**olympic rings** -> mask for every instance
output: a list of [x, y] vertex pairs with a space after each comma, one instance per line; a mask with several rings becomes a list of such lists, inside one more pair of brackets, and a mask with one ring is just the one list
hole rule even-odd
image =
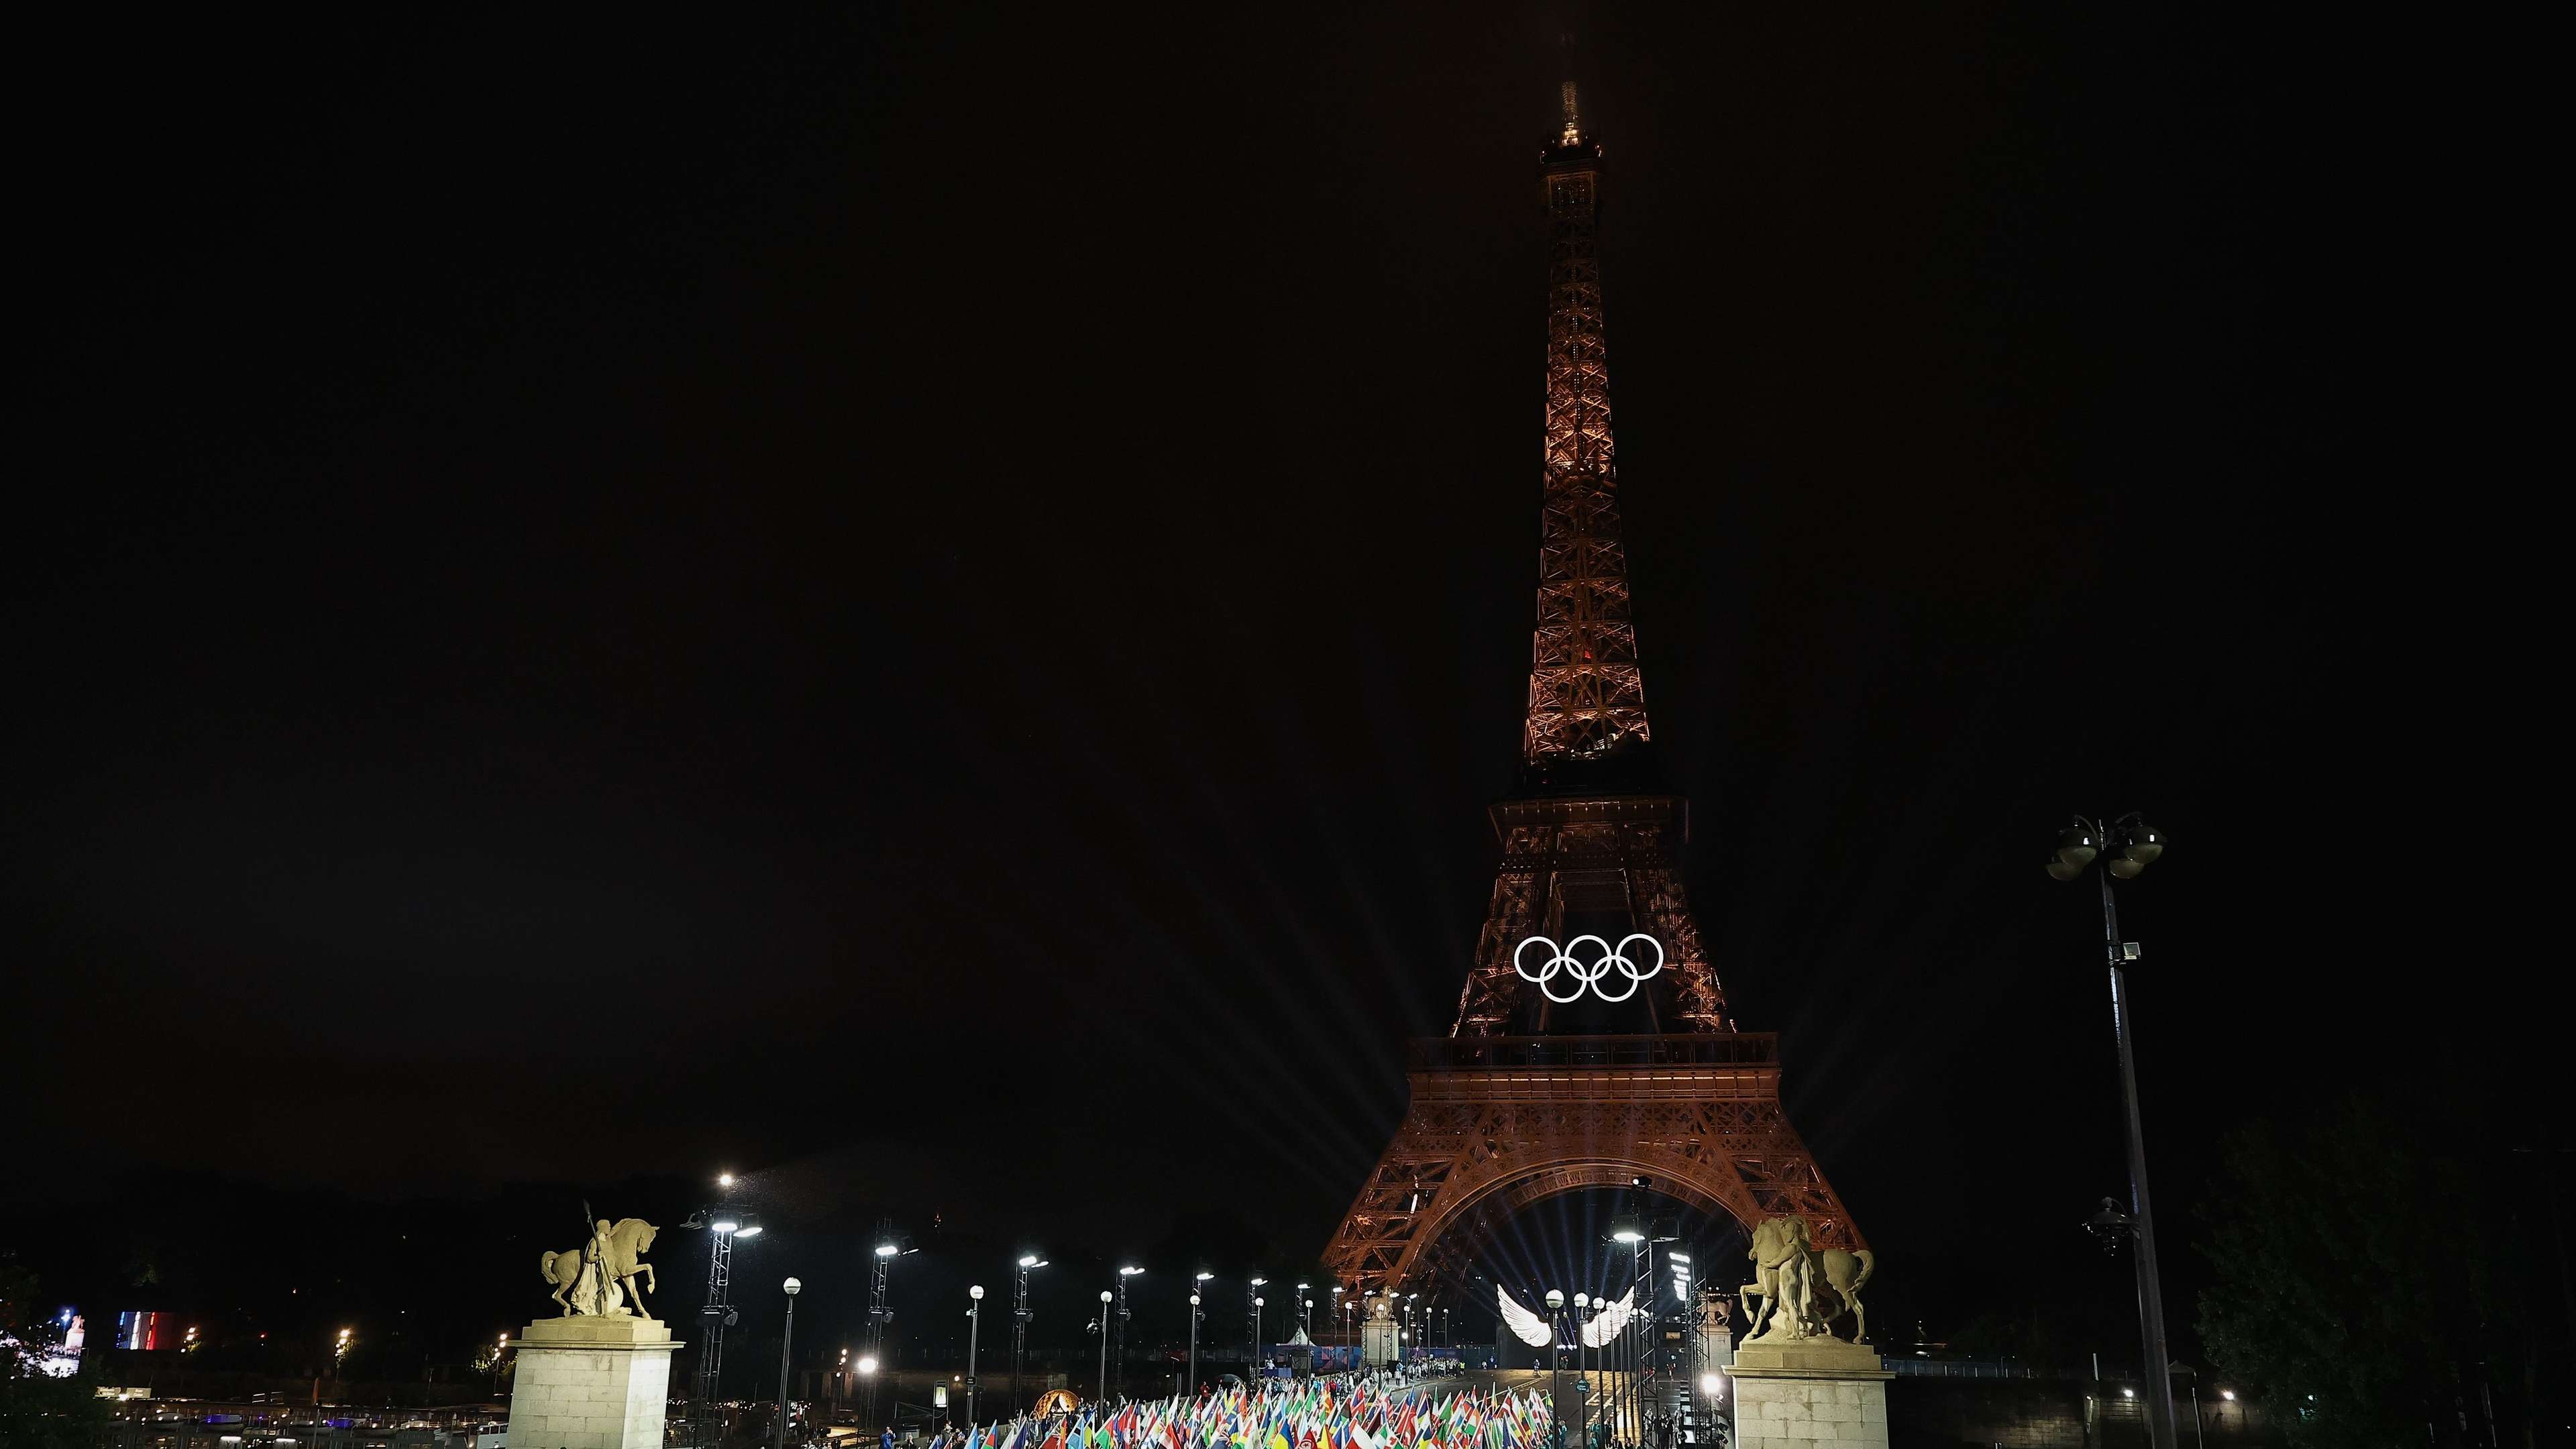
[[[1540, 986], [1549, 1000], [1558, 1004], [1570, 1004], [1581, 999], [1587, 990], [1605, 1002], [1620, 1002], [1632, 997], [1639, 983], [1660, 973], [1665, 963], [1665, 951], [1653, 936], [1635, 932], [1623, 938], [1615, 950], [1602, 936], [1587, 934], [1574, 937], [1561, 948], [1551, 939], [1540, 935], [1527, 938], [1516, 947], [1513, 958], [1516, 974]], [[1641, 972], [1625, 953], [1628, 944], [1643, 941], [1654, 948], [1657, 958], [1653, 966]], [[1532, 945], [1544, 946], [1550, 954], [1539, 974], [1532, 975], [1523, 958]], [[1600, 986], [1615, 965], [1627, 979], [1625, 990], [1614, 996]], [[1600, 947], [1604, 955], [1587, 965], [1572, 954], [1586, 940]], [[1561, 972], [1574, 982], [1570, 995], [1557, 995], [1551, 983]]]

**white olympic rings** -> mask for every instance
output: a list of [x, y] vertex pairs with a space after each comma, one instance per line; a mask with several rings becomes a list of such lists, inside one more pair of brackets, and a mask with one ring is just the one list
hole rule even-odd
[[[1513, 957], [1516, 973], [1539, 986], [1551, 1002], [1568, 1005], [1582, 998], [1587, 989], [1604, 1002], [1619, 1002], [1632, 997], [1639, 983], [1660, 973], [1665, 963], [1665, 951], [1653, 936], [1635, 932], [1623, 938], [1615, 949], [1601, 936], [1589, 934], [1575, 936], [1561, 948], [1551, 939], [1540, 935], [1527, 938], [1516, 947]], [[1625, 955], [1628, 944], [1643, 941], [1654, 948], [1657, 959], [1652, 967], [1642, 971]], [[1526, 965], [1525, 954], [1531, 946], [1544, 946], [1550, 954], [1539, 973], [1534, 976]], [[1627, 978], [1626, 987], [1617, 995], [1612, 995], [1600, 985], [1614, 966]], [[1588, 964], [1575, 958], [1574, 950], [1587, 940], [1601, 947], [1602, 957]], [[1573, 980], [1572, 994], [1559, 996], [1551, 984], [1562, 973]]]

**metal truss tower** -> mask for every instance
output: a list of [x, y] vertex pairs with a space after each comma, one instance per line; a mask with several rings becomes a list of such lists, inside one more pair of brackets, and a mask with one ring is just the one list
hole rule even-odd
[[864, 1373], [867, 1384], [866, 1426], [877, 1427], [877, 1398], [880, 1385], [894, 1370], [885, 1353], [887, 1329], [893, 1316], [888, 1301], [891, 1262], [899, 1253], [899, 1242], [890, 1218], [880, 1220], [872, 1264], [868, 1317], [863, 1348], [862, 1369], [874, 1368]]
[[[1808, 1217], [1818, 1246], [1864, 1247], [1860, 1234], [1781, 1108], [1776, 1038], [1737, 1032], [1688, 903], [1679, 867], [1689, 828], [1688, 800], [1667, 786], [1649, 730], [1621, 531], [1597, 236], [1606, 153], [1584, 128], [1572, 83], [1564, 85], [1560, 130], [1539, 159], [1551, 237], [1537, 603], [1518, 795], [1489, 810], [1502, 860], [1450, 1037], [1413, 1043], [1410, 1112], [1323, 1255], [1348, 1293], [1453, 1287], [1486, 1237], [1521, 1206], [1571, 1191], [1642, 1186], [1747, 1225], [1787, 1212]], [[1653, 967], [1629, 997], [1569, 1000], [1524, 976], [1522, 964], [1572, 950], [1580, 938], [1617, 943]]]
[[717, 1402], [721, 1373], [723, 1329], [735, 1318], [729, 1300], [730, 1261], [733, 1249], [733, 1233], [711, 1230], [710, 1266], [707, 1293], [701, 1311], [703, 1347], [699, 1358], [695, 1397], [697, 1405], [710, 1406]]

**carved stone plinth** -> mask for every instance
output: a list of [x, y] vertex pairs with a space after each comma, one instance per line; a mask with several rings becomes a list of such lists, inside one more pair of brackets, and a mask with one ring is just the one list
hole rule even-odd
[[615, 1315], [541, 1319], [527, 1326], [515, 1340], [516, 1358], [507, 1443], [532, 1449], [662, 1449], [672, 1353], [678, 1346], [662, 1321]]
[[1728, 1375], [1735, 1388], [1735, 1449], [1863, 1449], [1886, 1449], [1889, 1444], [1885, 1384], [1893, 1375], [1884, 1369], [1877, 1353], [1868, 1346], [1823, 1337], [1738, 1344]]

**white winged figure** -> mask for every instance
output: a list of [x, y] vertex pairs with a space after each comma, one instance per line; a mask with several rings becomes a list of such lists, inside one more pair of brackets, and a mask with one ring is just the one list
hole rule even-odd
[[1581, 1338], [1585, 1347], [1603, 1347], [1617, 1338], [1625, 1331], [1635, 1310], [1636, 1288], [1633, 1284], [1618, 1302], [1601, 1305], [1590, 1322], [1583, 1327]]
[[1553, 1337], [1550, 1327], [1538, 1314], [1514, 1301], [1506, 1291], [1497, 1285], [1497, 1293], [1502, 1320], [1521, 1341], [1533, 1347], [1547, 1346]]

